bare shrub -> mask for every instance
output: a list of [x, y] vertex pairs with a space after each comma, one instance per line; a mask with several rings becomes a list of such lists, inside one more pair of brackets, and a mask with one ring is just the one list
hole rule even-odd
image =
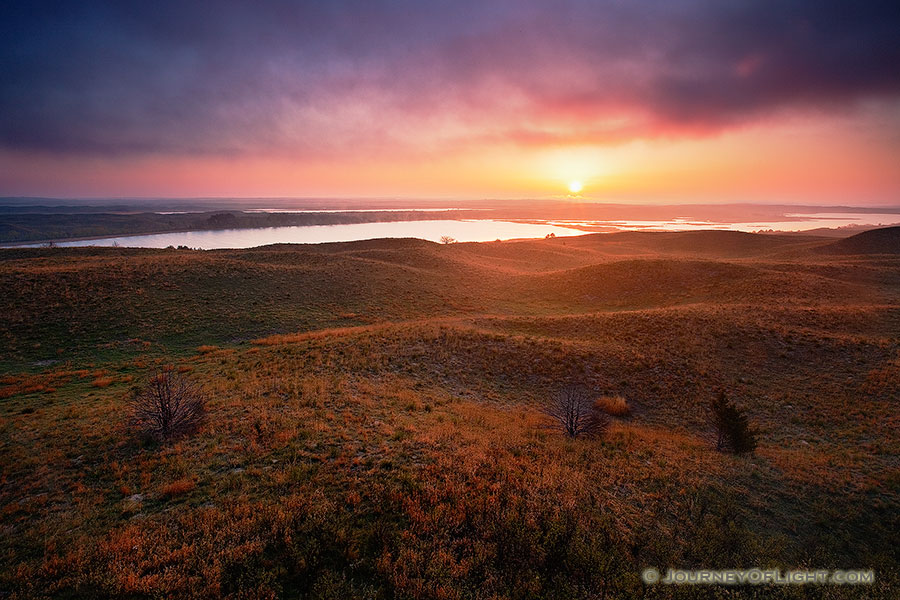
[[608, 415], [618, 417], [626, 417], [630, 415], [631, 411], [626, 399], [619, 394], [614, 396], [602, 396], [596, 399], [593, 406], [598, 410]]
[[601, 435], [609, 425], [609, 419], [607, 415], [595, 407], [591, 394], [584, 386], [571, 385], [564, 388], [552, 398], [544, 408], [543, 412], [555, 421], [550, 427], [561, 429], [568, 437], [591, 437]]
[[440, 243], [445, 244], [450, 244], [455, 243], [458, 241], [456, 239], [450, 236], [445, 235], [440, 237]]
[[750, 426], [746, 415], [727, 398], [725, 392], [721, 392], [713, 401], [711, 405], [711, 417], [716, 433], [716, 449], [737, 454], [751, 452], [755, 450], [757, 444], [756, 439], [756, 433]]
[[166, 368], [156, 372], [149, 380], [146, 386], [133, 397], [131, 404], [133, 411], [133, 426], [150, 437], [160, 441], [187, 435], [198, 430], [206, 418], [206, 399], [196, 384], [170, 368]]

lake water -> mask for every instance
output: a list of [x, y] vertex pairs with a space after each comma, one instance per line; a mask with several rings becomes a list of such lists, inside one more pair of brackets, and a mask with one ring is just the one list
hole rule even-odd
[[605, 232], [642, 230], [649, 231], [685, 231], [708, 230], [729, 230], [747, 232], [771, 231], [792, 232], [805, 231], [820, 228], [836, 228], [852, 226], [886, 226], [900, 224], [900, 213], [817, 213], [815, 214], [787, 214], [783, 216], [789, 220], [767, 221], [722, 222], [692, 219], [688, 217], [675, 218], [667, 221], [612, 220], [598, 221], [547, 220], [548, 223], [566, 227], [576, 227], [585, 230]]
[[55, 244], [60, 247], [83, 246], [111, 246], [157, 248], [180, 245], [205, 249], [245, 248], [278, 243], [313, 243], [351, 241], [380, 238], [418, 238], [438, 242], [442, 236], [449, 236], [460, 242], [491, 241], [498, 239], [531, 238], [541, 238], [551, 233], [560, 236], [582, 235], [585, 231], [556, 225], [487, 220], [425, 220], [417, 221], [383, 222], [311, 226], [290, 226], [265, 228], [178, 232], [62, 242]]
[[[638, 230], [688, 231], [717, 229], [751, 232], [763, 230], [800, 231], [824, 227], [832, 228], [853, 225], [887, 225], [900, 223], [900, 213], [819, 213], [807, 215], [799, 214], [784, 215], [791, 220], [762, 222], [732, 222], [728, 223], [679, 218], [666, 221], [580, 221], [558, 220], [522, 222], [484, 219], [460, 220], [430, 220], [264, 228], [182, 232], [112, 237], [108, 238], [60, 242], [55, 245], [62, 247], [83, 246], [111, 246], [157, 248], [184, 246], [206, 249], [246, 248], [279, 243], [316, 243], [352, 241], [379, 238], [418, 238], [438, 242], [442, 236], [449, 236], [461, 242], [489, 241], [522, 238], [542, 238], [552, 233], [557, 236], [582, 235], [586, 233]], [[23, 247], [38, 247], [45, 244], [28, 244]]]

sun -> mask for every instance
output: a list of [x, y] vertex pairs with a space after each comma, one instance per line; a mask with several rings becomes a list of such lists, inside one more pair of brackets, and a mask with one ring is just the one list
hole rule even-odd
[[577, 194], [582, 191], [583, 187], [582, 182], [575, 180], [569, 182], [568, 186], [568, 190], [573, 194]]

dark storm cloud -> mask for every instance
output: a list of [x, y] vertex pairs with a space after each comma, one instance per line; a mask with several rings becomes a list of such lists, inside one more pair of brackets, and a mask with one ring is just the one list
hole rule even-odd
[[[340, 151], [343, 146], [427, 137], [429, 119], [451, 119], [474, 140], [496, 139], [522, 143], [606, 142], [644, 136], [715, 131], [785, 107], [834, 108], [869, 98], [894, 98], [900, 91], [900, 12], [892, 2], [774, 1], [429, 2], [323, 1], [313, 2], [11, 2], [0, 9], [0, 143], [7, 148], [78, 154], [216, 153]], [[615, 124], [615, 116], [631, 115], [629, 123]]]

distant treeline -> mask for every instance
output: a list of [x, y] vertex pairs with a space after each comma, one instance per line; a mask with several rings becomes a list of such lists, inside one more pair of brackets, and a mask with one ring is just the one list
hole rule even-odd
[[40, 213], [20, 213], [0, 211], [0, 243], [32, 242], [180, 231], [254, 228], [288, 226], [350, 224], [357, 223], [469, 218], [485, 218], [485, 211], [442, 211], [438, 212], [404, 211], [327, 213], [247, 213], [239, 211], [216, 211], [178, 214], [140, 213]]

